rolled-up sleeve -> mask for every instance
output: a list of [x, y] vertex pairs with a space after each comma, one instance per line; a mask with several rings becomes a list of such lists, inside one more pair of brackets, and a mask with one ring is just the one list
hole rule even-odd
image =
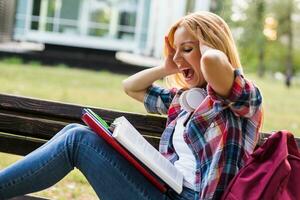
[[167, 89], [157, 86], [151, 85], [153, 86], [149, 87], [144, 98], [144, 105], [147, 111], [147, 112], [157, 114], [167, 114], [168, 110], [175, 95], [177, 91], [177, 89], [175, 88], [171, 89]]
[[234, 73], [234, 82], [231, 89], [229, 96], [227, 98], [223, 98], [216, 94], [212, 87], [208, 84], [208, 93], [212, 99], [215, 103], [217, 107], [227, 108], [228, 106], [235, 114], [235, 115], [248, 118], [252, 117], [256, 112], [258, 110], [259, 110], [262, 104], [262, 97], [260, 92], [258, 88], [251, 82], [243, 77], [239, 70], [235, 70]]

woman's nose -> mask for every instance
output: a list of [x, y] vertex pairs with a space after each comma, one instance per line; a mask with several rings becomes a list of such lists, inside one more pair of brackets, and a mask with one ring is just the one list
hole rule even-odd
[[182, 59], [182, 58], [179, 52], [177, 51], [176, 51], [173, 57], [173, 61], [178, 65], [178, 64]]

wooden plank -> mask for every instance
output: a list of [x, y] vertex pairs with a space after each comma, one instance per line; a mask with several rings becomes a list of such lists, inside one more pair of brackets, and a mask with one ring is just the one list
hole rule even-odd
[[[24, 116], [20, 115], [21, 116], [17, 116], [17, 113], [0, 113], [0, 132], [12, 133], [16, 135], [27, 136], [28, 136], [41, 139], [49, 139], [60, 130], [69, 123], [80, 123], [83, 124], [83, 122], [81, 121], [68, 122], [68, 123], [63, 121], [56, 121], [47, 119], [39, 118], [33, 115], [29, 116], [28, 115]], [[147, 135], [151, 137], [160, 137], [160, 134], [147, 131], [143, 129], [138, 129], [143, 135]]]
[[[43, 144], [47, 140], [41, 140], [33, 138], [22, 136], [16, 136], [18, 135], [0, 133], [0, 152], [16, 154], [17, 155], [23, 155], [23, 156], [29, 153], [37, 148]], [[150, 142], [157, 150], [159, 146], [159, 137], [155, 137], [147, 135], [144, 135], [148, 142]], [[259, 146], [263, 143], [266, 138], [270, 136], [270, 134], [264, 133], [262, 133], [262, 138], [259, 142]], [[300, 146], [300, 138], [295, 138], [296, 141], [299, 149]]]
[[26, 196], [23, 196], [15, 197], [8, 200], [48, 200], [50, 199], [34, 196], [24, 195]]
[[[42, 100], [38, 99], [12, 95], [4, 94], [0, 94], [0, 108], [4, 110], [15, 111], [19, 113], [26, 113], [38, 115], [42, 117], [47, 117], [54, 120], [62, 120], [79, 121], [82, 114], [82, 109], [86, 107], [80, 105], [64, 103], [52, 101]], [[104, 109], [92, 107], [88, 107], [92, 109], [103, 118], [110, 123], [116, 118], [121, 116], [125, 116], [128, 120], [132, 122], [137, 129], [147, 131], [152, 133], [156, 133], [156, 136], [158, 136], [163, 132], [166, 121], [165, 117], [156, 116], [126, 112], [122, 112], [114, 110]]]
[[31, 152], [46, 142], [45, 140], [39, 140], [27, 137], [21, 136], [17, 136], [10, 134], [0, 133], [0, 152], [7, 153], [24, 156]]
[[148, 142], [158, 150], [159, 148], [159, 144], [160, 138], [155, 136], [154, 137], [152, 136], [147, 135], [143, 135]]
[[31, 117], [25, 116], [18, 116], [10, 114], [0, 113], [0, 131], [3, 132], [9, 133], [13, 133], [17, 135], [29, 136], [31, 137], [43, 139], [49, 139], [66, 125], [68, 124], [64, 122], [50, 120]]
[[[45, 143], [47, 140], [38, 139], [30, 137], [25, 136], [21, 136], [10, 134], [4, 133], [0, 133], [0, 152], [7, 153], [24, 156], [31, 152]], [[154, 147], [158, 149], [159, 143], [159, 138], [150, 136], [145, 136], [146, 140], [154, 146]]]

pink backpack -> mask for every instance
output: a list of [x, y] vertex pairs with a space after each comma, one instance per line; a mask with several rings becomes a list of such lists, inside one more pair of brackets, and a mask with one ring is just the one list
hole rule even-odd
[[222, 199], [225, 200], [300, 200], [300, 154], [298, 150], [297, 145], [292, 134], [287, 131], [280, 131], [271, 135], [250, 157], [246, 164], [231, 181], [224, 193]]

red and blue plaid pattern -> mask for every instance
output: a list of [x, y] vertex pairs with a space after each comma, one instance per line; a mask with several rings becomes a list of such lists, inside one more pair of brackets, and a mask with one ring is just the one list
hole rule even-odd
[[[254, 149], [259, 138], [259, 128], [262, 120], [262, 98], [258, 88], [254, 84], [247, 80], [240, 74], [239, 70], [234, 70], [235, 79], [229, 97], [225, 99], [217, 95], [208, 84], [207, 89], [208, 95], [199, 107], [194, 111], [186, 128], [184, 134], [184, 139], [194, 154], [196, 159], [196, 167], [195, 182], [197, 194], [194, 199], [219, 199], [229, 182], [244, 164], [247, 159]], [[161, 137], [160, 146], [160, 152], [173, 163], [178, 159], [178, 157], [173, 147], [172, 138], [178, 115], [183, 111], [179, 104], [179, 97], [182, 91], [174, 89], [169, 90], [156, 86], [151, 86], [145, 97], [145, 106], [148, 112], [160, 114], [168, 114], [168, 118], [166, 128]]]

